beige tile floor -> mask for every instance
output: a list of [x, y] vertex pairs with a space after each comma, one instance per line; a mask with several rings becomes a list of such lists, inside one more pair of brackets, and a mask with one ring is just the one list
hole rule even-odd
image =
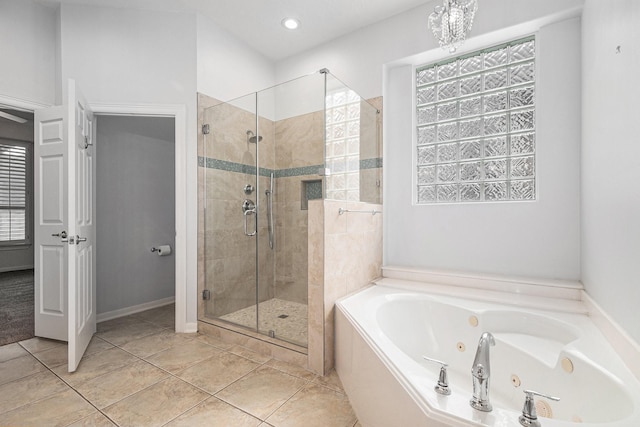
[[336, 374], [319, 377], [299, 367], [257, 354], [246, 348], [225, 344], [213, 338], [198, 334], [176, 334], [171, 330], [173, 323], [173, 306], [167, 306], [98, 324], [98, 328], [77, 371], [71, 374], [67, 372], [66, 343], [36, 338], [0, 347], [0, 426], [169, 426], [279, 427], [298, 426], [349, 427], [360, 426]]
[[272, 330], [276, 337], [301, 346], [306, 347], [308, 342], [307, 331], [307, 322], [308, 314], [307, 305], [281, 299], [273, 298], [258, 304], [258, 312], [257, 314], [254, 306], [249, 307], [221, 316], [220, 319], [232, 322], [250, 328], [255, 328], [256, 324], [256, 315], [259, 314], [260, 320], [259, 328], [261, 332], [267, 333]]

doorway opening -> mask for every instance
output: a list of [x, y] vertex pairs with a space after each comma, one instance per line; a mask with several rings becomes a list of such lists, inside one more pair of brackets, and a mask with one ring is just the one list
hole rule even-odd
[[96, 115], [96, 283], [97, 317], [98, 322], [174, 303], [175, 299], [175, 163], [175, 120], [171, 117]]
[[33, 307], [34, 303], [33, 248], [33, 173], [32, 162], [34, 125], [32, 112], [0, 106], [0, 322], [3, 326], [0, 330], [0, 346], [34, 337], [34, 324]]
[[[187, 231], [192, 232], [187, 223], [188, 217], [195, 212], [194, 204], [195, 198], [188, 186], [192, 177], [187, 166], [188, 160], [196, 154], [187, 147], [186, 140], [187, 133], [186, 126], [186, 106], [174, 104], [96, 104], [91, 106], [96, 114], [105, 115], [168, 117], [175, 120], [175, 186], [176, 190], [175, 201], [176, 222], [175, 227], [175, 273], [175, 332], [194, 332], [198, 329], [194, 320], [189, 321], [189, 312], [188, 305], [193, 303], [188, 300], [187, 291], [195, 269], [190, 267], [195, 264], [195, 256], [188, 243]], [[50, 107], [46, 104], [0, 95], [0, 108], [8, 108], [31, 113], [38, 109]], [[33, 136], [33, 129], [28, 133]]]

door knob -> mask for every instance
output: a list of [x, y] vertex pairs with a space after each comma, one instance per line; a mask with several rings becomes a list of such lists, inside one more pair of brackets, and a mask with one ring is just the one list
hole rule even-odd
[[55, 233], [51, 235], [54, 237], [61, 237], [62, 241], [61, 239], [62, 242], [67, 242], [67, 235], [66, 231], [63, 230], [63, 231], [59, 233]]
[[78, 236], [77, 234], [76, 237], [76, 242], [78, 243], [87, 241], [87, 238]]

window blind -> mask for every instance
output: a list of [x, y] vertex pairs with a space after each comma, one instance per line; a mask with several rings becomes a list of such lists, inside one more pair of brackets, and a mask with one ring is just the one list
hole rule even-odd
[[0, 143], [0, 242], [6, 242], [23, 241], [27, 239], [26, 231], [27, 209], [27, 149], [25, 146], [5, 143]]

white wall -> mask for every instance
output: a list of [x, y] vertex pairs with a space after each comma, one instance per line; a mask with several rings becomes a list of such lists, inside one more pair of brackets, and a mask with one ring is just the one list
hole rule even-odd
[[196, 77], [196, 45], [195, 14], [87, 6], [67, 3], [61, 5], [61, 45], [63, 82], [74, 77], [90, 103], [184, 103], [188, 108], [195, 107]]
[[[524, 242], [514, 241], [504, 231], [497, 236], [503, 243], [510, 240], [512, 255], [501, 260], [496, 253], [491, 265], [501, 272], [519, 272], [539, 276], [581, 279], [589, 293], [636, 341], [640, 341], [640, 324], [637, 320], [637, 306], [640, 296], [636, 264], [640, 256], [640, 195], [633, 183], [640, 179], [640, 145], [633, 126], [637, 120], [637, 103], [640, 98], [637, 72], [640, 68], [640, 3], [636, 0], [570, 0], [566, 1], [482, 0], [471, 36], [465, 46], [469, 49], [481, 46], [478, 35], [500, 38], [576, 15], [583, 5], [581, 40], [577, 45], [554, 48], [538, 60], [540, 66], [563, 73], [568, 87], [557, 87], [564, 96], [538, 92], [540, 101], [566, 103], [582, 99], [582, 117], [576, 118], [575, 104], [567, 111], [571, 117], [550, 117], [538, 125], [539, 136], [552, 137], [554, 141], [539, 148], [551, 155], [554, 149], [564, 150], [561, 156], [568, 157], [568, 180], [557, 181], [563, 188], [552, 188], [556, 174], [551, 169], [539, 175], [541, 215], [528, 227], [541, 234], [527, 231]], [[456, 256], [437, 264], [427, 264], [423, 255], [425, 248], [433, 248], [434, 238], [449, 255], [468, 244], [477, 250], [464, 262], [464, 269], [481, 264], [476, 258], [476, 253], [489, 254], [490, 249], [481, 238], [484, 233], [482, 227], [471, 230], [471, 240], [440, 241], [441, 234], [420, 234], [420, 239], [412, 239], [416, 231], [412, 228], [398, 235], [393, 223], [424, 221], [405, 201], [403, 207], [414, 213], [403, 217], [390, 197], [409, 182], [411, 123], [406, 123], [408, 110], [390, 111], [389, 104], [410, 96], [410, 88], [396, 85], [403, 78], [412, 78], [410, 69], [400, 59], [428, 51], [433, 59], [439, 56], [435, 41], [426, 29], [426, 17], [439, 0], [409, 11], [276, 63], [276, 81], [281, 82], [325, 67], [366, 98], [382, 95], [385, 84], [385, 210], [385, 237], [386, 263], [399, 259], [394, 255], [390, 260], [388, 251], [401, 246], [401, 239], [411, 239], [413, 244], [406, 251], [419, 265], [458, 267], [462, 261]], [[442, 225], [455, 234], [463, 213], [451, 207], [452, 222]], [[548, 27], [542, 40], [557, 36], [551, 43], [562, 40], [564, 29]], [[541, 253], [534, 253], [535, 263], [529, 267], [518, 256], [534, 252], [537, 247]], [[576, 184], [576, 156], [581, 156], [581, 181]], [[521, 216], [511, 215], [504, 218], [510, 228]], [[570, 71], [550, 61], [554, 61], [571, 62]], [[390, 123], [398, 123], [397, 134], [387, 132]], [[578, 51], [582, 51], [581, 68], [575, 67]], [[581, 201], [579, 214], [575, 209], [579, 192]], [[575, 27], [568, 36], [576, 43]], [[561, 105], [553, 105], [552, 111], [561, 112]], [[519, 215], [523, 209], [532, 210], [526, 207], [514, 207]], [[575, 91], [582, 75], [581, 91]], [[398, 183], [390, 188], [389, 181], [395, 179]], [[560, 201], [566, 195], [566, 207]], [[391, 163], [395, 153], [398, 163]], [[621, 54], [614, 53], [620, 44]], [[442, 255], [438, 253], [435, 260], [442, 260]], [[471, 249], [462, 249], [469, 256]], [[501, 255], [508, 249], [499, 248]], [[575, 140], [581, 137], [581, 147]], [[532, 211], [525, 217], [531, 220]]]
[[[361, 96], [368, 99], [382, 95], [383, 79], [383, 65], [411, 55], [437, 48], [437, 43], [427, 26], [427, 17], [442, 0], [436, 0], [364, 28], [319, 46], [280, 61], [276, 65], [276, 81], [281, 82], [325, 68], [344, 82]], [[537, 25], [566, 16], [578, 14], [584, 0], [537, 0], [533, 2], [529, 0], [481, 0], [471, 36], [499, 31], [515, 25], [537, 21]]]
[[186, 106], [186, 152], [187, 166], [186, 173], [187, 191], [177, 190], [178, 202], [186, 205], [187, 276], [186, 291], [187, 304], [186, 319], [187, 324], [195, 324], [197, 317], [197, 184], [196, 167], [197, 163], [196, 54], [196, 16], [192, 14], [88, 6], [64, 3], [61, 7], [61, 75], [65, 82], [68, 77], [74, 78], [90, 103], [123, 104], [178, 104]]
[[389, 69], [384, 107], [386, 120], [385, 127], [385, 264], [411, 266], [433, 269], [468, 271], [560, 279], [580, 280], [579, 194], [580, 190], [579, 148], [580, 140], [580, 19], [573, 18], [540, 28], [536, 35], [536, 171], [538, 196], [535, 202], [428, 205], [413, 205], [413, 157], [415, 149], [413, 143], [412, 107], [413, 75], [411, 65], [403, 65], [397, 70]]
[[56, 17], [57, 13], [55, 8], [30, 1], [18, 0], [0, 0], [0, 56], [1, 60], [0, 75], [0, 95], [38, 103], [52, 105], [55, 99], [56, 45]]
[[[534, 203], [432, 206], [412, 206], [412, 80], [410, 64], [445, 58], [447, 54], [437, 46], [437, 42], [426, 27], [426, 17], [440, 1], [431, 2], [279, 62], [276, 68], [276, 79], [280, 81], [325, 67], [364, 97], [384, 96], [385, 263], [441, 269], [453, 269], [576, 280], [580, 277], [579, 185], [580, 101], [580, 19], [567, 19], [579, 15], [583, 0], [556, 1], [486, 0], [480, 3], [472, 33], [461, 52], [468, 51], [529, 34], [544, 26], [538, 35], [538, 46], [543, 46], [538, 57], [537, 95], [538, 111], [538, 177], [539, 199]], [[563, 20], [562, 24], [548, 25]]]
[[[0, 94], [38, 103], [52, 104], [56, 97], [56, 77], [76, 77], [90, 102], [183, 104], [187, 106], [189, 153], [195, 160], [196, 89], [224, 101], [326, 67], [367, 99], [382, 94], [385, 83], [385, 104], [408, 89], [394, 86], [398, 78], [411, 73], [402, 64], [402, 59], [428, 50], [435, 56], [442, 54], [426, 27], [425, 19], [437, 0], [281, 61], [275, 66], [199, 16], [195, 15], [71, 5], [64, 5], [59, 17], [56, 10], [30, 0], [0, 0], [0, 54], [4, 60], [0, 72]], [[632, 302], [640, 299], [633, 263], [640, 253], [638, 224], [632, 220], [639, 217], [638, 191], [625, 191], [625, 185], [638, 179], [638, 148], [629, 125], [634, 119], [634, 106], [639, 96], [633, 73], [638, 70], [638, 2], [633, 0], [586, 0], [583, 24], [583, 97], [582, 278], [590, 294], [637, 339], [640, 335]], [[552, 171], [539, 170], [540, 201], [546, 205], [543, 215], [530, 228], [542, 232], [534, 239], [530, 232], [522, 245], [503, 232], [498, 238], [514, 243], [510, 248], [515, 255], [523, 247], [526, 253], [555, 231], [552, 241], [561, 247], [537, 258], [544, 267], [532, 272], [536, 276], [575, 278], [579, 276], [575, 230], [580, 221], [575, 212], [575, 172], [571, 163], [566, 187], [549, 192], [544, 189], [554, 180]], [[477, 45], [480, 35], [501, 37], [516, 26], [534, 21], [538, 26], [575, 13], [585, 0], [482, 0], [468, 48]], [[403, 111], [386, 109], [385, 123], [398, 122], [398, 134], [385, 134], [387, 179], [406, 180], [407, 152], [406, 129], [401, 132]], [[561, 149], [560, 157], [575, 153], [575, 123], [556, 127], [563, 137], [554, 138], [557, 144], [540, 146], [541, 150]], [[195, 321], [196, 275], [195, 244], [190, 248], [188, 321]], [[554, 48], [538, 60], [574, 62], [578, 48], [566, 46]], [[567, 96], [553, 98], [563, 103], [580, 81], [573, 65], [568, 68], [556, 66], [557, 71], [574, 75], [562, 89]], [[502, 271], [526, 272], [514, 254], [508, 259], [490, 261]], [[195, 238], [195, 173], [188, 172], [194, 193], [185, 196], [192, 205], [189, 234]], [[576, 39], [574, 31], [550, 26], [540, 36]], [[481, 227], [470, 234], [478, 252], [487, 252]], [[420, 254], [424, 245], [433, 245], [434, 235], [425, 234], [414, 245]], [[456, 242], [440, 242], [443, 250], [455, 252]], [[460, 224], [461, 213], [452, 207], [452, 225]], [[389, 251], [392, 235], [387, 223], [384, 246]], [[551, 131], [544, 121], [538, 125], [539, 137]], [[386, 222], [401, 221], [392, 210], [385, 215]], [[553, 205], [559, 211], [557, 220], [549, 219]], [[440, 266], [453, 266], [458, 260], [453, 256]], [[387, 189], [388, 198], [405, 184]], [[512, 224], [522, 217], [510, 216], [505, 224]], [[568, 208], [559, 201], [567, 192]], [[488, 265], [475, 259], [475, 251], [468, 262]], [[567, 107], [570, 122], [574, 122], [573, 109]], [[399, 165], [389, 164], [395, 152]], [[621, 54], [614, 55], [616, 45], [621, 45]], [[395, 209], [389, 198], [385, 208]]]
[[[582, 177], [582, 279], [587, 291], [605, 311], [621, 324], [636, 341], [640, 343], [640, 323], [638, 319], [638, 304], [640, 300], [640, 285], [638, 265], [640, 258], [640, 191], [637, 184], [640, 180], [640, 146], [637, 129], [640, 94], [638, 75], [640, 68], [640, 3], [636, 0], [587, 0], [584, 8], [582, 33], [583, 41], [582, 60], [583, 74]], [[616, 46], [620, 46], [620, 53], [616, 53]]]
[[270, 87], [274, 85], [274, 64], [263, 55], [253, 50], [202, 15], [197, 15], [197, 91], [219, 100], [226, 101]]
[[96, 126], [97, 131], [96, 148], [96, 287], [97, 313], [101, 314], [175, 296], [175, 254], [161, 257], [150, 251], [151, 247], [168, 244], [175, 249], [175, 180], [174, 176], [175, 154], [175, 131], [173, 118], [146, 117], [98, 116]]
[[70, 77], [75, 79], [90, 104], [174, 104], [186, 106], [187, 164], [195, 166], [187, 168], [188, 191], [179, 194], [187, 208], [187, 322], [195, 324], [197, 289], [197, 248], [196, 244], [197, 224], [196, 134], [197, 130], [196, 91], [200, 90], [220, 99], [227, 99], [273, 85], [273, 64], [203, 18], [190, 13], [177, 13], [82, 5], [68, 3], [56, 8], [42, 5], [32, 0], [0, 0], [0, 53], [3, 58], [0, 74], [0, 96], [46, 104], [60, 103], [63, 83]]

